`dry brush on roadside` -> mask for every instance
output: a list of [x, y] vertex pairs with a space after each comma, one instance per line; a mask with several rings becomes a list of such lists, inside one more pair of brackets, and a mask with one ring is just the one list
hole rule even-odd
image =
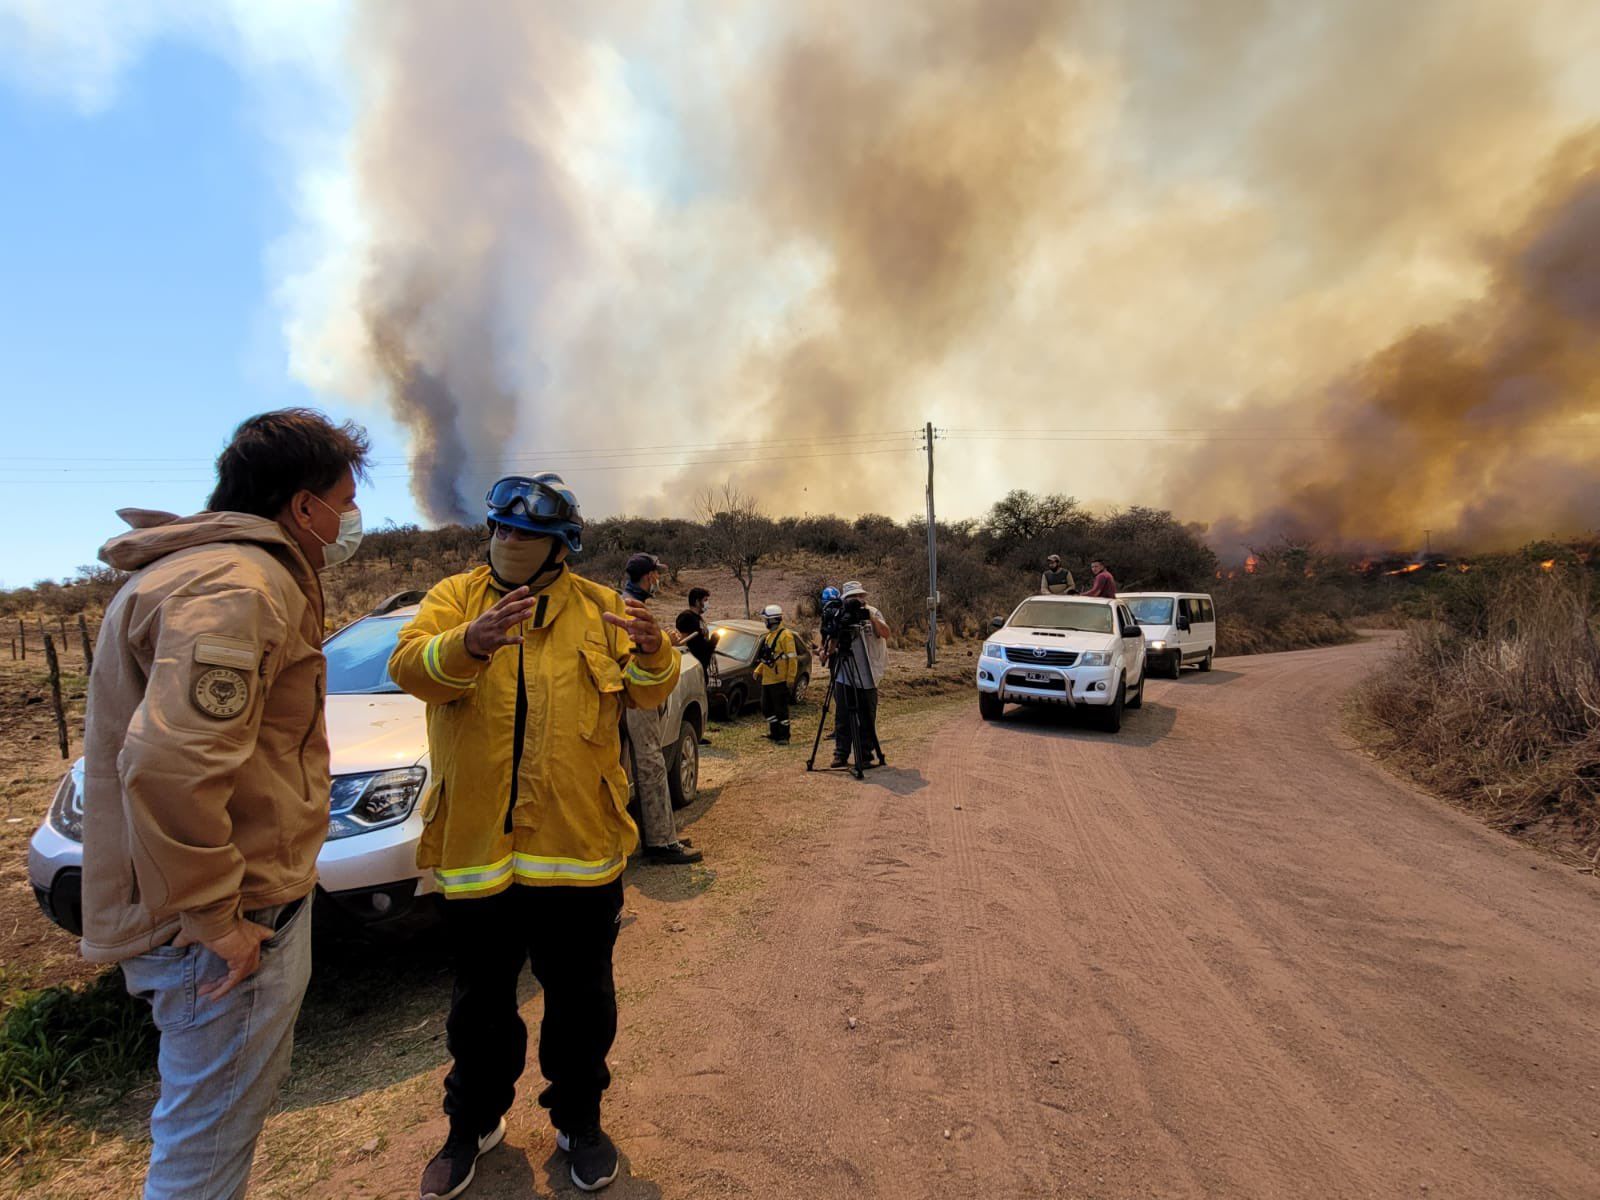
[[1596, 634], [1596, 596], [1588, 578], [1574, 565], [1560, 571], [1521, 571], [1474, 586], [1412, 628], [1398, 654], [1358, 694], [1359, 709], [1370, 744], [1379, 754], [1437, 793], [1483, 814], [1493, 826], [1577, 851], [1592, 864], [1600, 862], [1600, 646]]

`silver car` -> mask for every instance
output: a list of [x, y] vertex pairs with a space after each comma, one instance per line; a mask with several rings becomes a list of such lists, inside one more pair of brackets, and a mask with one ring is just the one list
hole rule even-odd
[[[416, 848], [423, 826], [418, 800], [427, 792], [430, 771], [423, 703], [400, 690], [388, 676], [387, 665], [401, 629], [415, 613], [422, 593], [401, 593], [329, 638], [325, 646], [328, 668], [327, 725], [333, 762], [328, 838], [318, 857], [319, 887], [342, 913], [362, 925], [388, 925], [408, 916], [434, 888], [433, 875], [416, 867]], [[80, 758], [61, 779], [46, 818], [31, 840], [28, 858], [29, 878], [41, 908], [52, 921], [75, 934], [81, 934], [82, 808], [83, 762]], [[700, 738], [705, 726], [707, 701], [703, 669], [693, 657], [683, 654], [680, 679], [662, 714], [669, 786], [675, 808], [692, 803], [698, 790]]]

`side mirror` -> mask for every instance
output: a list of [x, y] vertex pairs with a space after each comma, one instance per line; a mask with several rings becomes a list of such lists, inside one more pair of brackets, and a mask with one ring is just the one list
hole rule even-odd
[[1190, 630], [1191, 624], [1188, 618], [1180, 616], [1177, 620], [1176, 626], [1177, 630], [1186, 632]]
[[991, 619], [991, 629], [998, 630], [1003, 628], [1005, 624], [1005, 618], [997, 616]]
[[1124, 638], [1143, 638], [1143, 630], [1136, 624], [1124, 631]]

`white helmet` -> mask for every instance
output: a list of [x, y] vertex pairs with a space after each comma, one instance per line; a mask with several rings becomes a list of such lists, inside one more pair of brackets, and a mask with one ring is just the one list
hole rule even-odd
[[845, 600], [854, 596], [862, 596], [866, 595], [866, 590], [862, 584], [858, 581], [848, 581], [843, 586], [841, 595]]
[[774, 604], [769, 604], [763, 609], [762, 616], [769, 627], [772, 627], [781, 622], [783, 615], [783, 611], [780, 605]]

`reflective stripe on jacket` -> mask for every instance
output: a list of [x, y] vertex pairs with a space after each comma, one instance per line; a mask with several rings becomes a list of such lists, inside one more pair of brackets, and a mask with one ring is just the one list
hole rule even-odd
[[521, 630], [523, 644], [502, 647], [484, 661], [466, 652], [466, 626], [504, 596], [487, 566], [443, 580], [427, 594], [416, 617], [403, 629], [388, 668], [397, 685], [426, 702], [432, 778], [418, 851], [418, 867], [433, 868], [438, 886], [447, 899], [494, 894], [514, 882], [537, 886], [602, 884], [618, 877], [639, 841], [636, 826], [627, 811], [629, 784], [621, 762], [619, 727], [623, 705], [656, 708], [668, 699], [678, 679], [681, 659], [665, 634], [655, 655], [638, 654], [623, 631], [602, 621], [602, 612], [625, 613], [617, 593], [566, 571], [542, 593]]
[[755, 672], [756, 681], [762, 685], [781, 683], [792, 686], [797, 678], [798, 668], [798, 653], [793, 633], [785, 627], [763, 634], [762, 642], [772, 647], [776, 662], [770, 667], [763, 663], [758, 663]]

